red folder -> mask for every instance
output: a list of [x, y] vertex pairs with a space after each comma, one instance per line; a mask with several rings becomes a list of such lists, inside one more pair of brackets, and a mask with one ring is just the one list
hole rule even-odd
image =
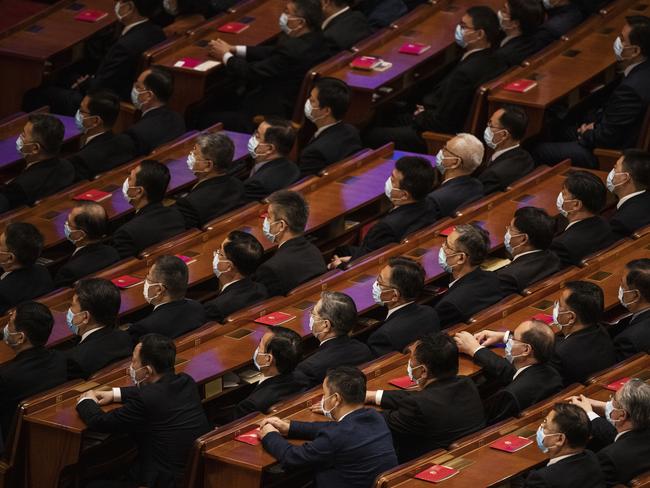
[[243, 23], [239, 22], [229, 22], [216, 29], [220, 32], [227, 33], [238, 34], [249, 28], [250, 24]]
[[545, 323], [550, 326], [553, 322], [553, 316], [548, 314], [539, 313], [531, 317], [534, 319]]
[[349, 64], [353, 68], [363, 70], [372, 70], [382, 61], [378, 58], [370, 56], [361, 56], [353, 59], [353, 61]]
[[490, 447], [507, 452], [512, 453], [520, 450], [534, 442], [530, 439], [514, 435], [507, 435], [490, 444]]
[[191, 257], [180, 254], [176, 254], [175, 256], [182, 260], [185, 264], [188, 264], [192, 262], [196, 261], [196, 259]]
[[416, 385], [417, 383], [411, 381], [409, 377], [407, 376], [403, 376], [401, 377], [395, 378], [389, 381], [389, 385], [390, 384], [399, 388], [403, 389], [407, 389], [412, 387]]
[[92, 189], [77, 195], [73, 197], [73, 200], [82, 200], [98, 202], [110, 197], [112, 193], [110, 193], [95, 189]]
[[533, 80], [525, 79], [520, 79], [509, 83], [504, 86], [505, 90], [514, 92], [523, 93], [527, 92], [537, 86], [537, 82]]
[[183, 68], [194, 68], [199, 65], [203, 63], [204, 61], [200, 59], [193, 58], [187, 57], [185, 57], [180, 60], [183, 62]]
[[419, 55], [425, 52], [431, 48], [431, 46], [424, 44], [415, 42], [413, 43], [406, 43], [400, 47], [399, 52], [401, 53], [413, 55]]
[[84, 10], [76, 15], [73, 19], [86, 22], [97, 22], [102, 19], [106, 17], [108, 13], [100, 10], [96, 10], [88, 9], [89, 10]]
[[124, 289], [129, 288], [143, 282], [144, 281], [140, 278], [128, 275], [123, 275], [110, 280], [119, 288]]
[[621, 388], [628, 382], [630, 378], [629, 377], [625, 377], [617, 380], [607, 385], [606, 388], [613, 391], [617, 391]]
[[443, 236], [447, 237], [448, 236], [455, 230], [455, 226], [451, 226], [447, 228], [446, 228], [441, 231], [440, 230], [440, 235]]
[[260, 444], [261, 440], [258, 438], [258, 434], [260, 431], [259, 427], [240, 435], [235, 437], [235, 440], [254, 446]]
[[273, 313], [263, 316], [255, 320], [256, 323], [273, 326], [280, 325], [289, 321], [296, 317], [292, 315], [282, 312], [273, 312]]
[[436, 483], [446, 480], [459, 473], [459, 471], [455, 469], [446, 466], [440, 465], [434, 465], [415, 475], [415, 478], [426, 481]]

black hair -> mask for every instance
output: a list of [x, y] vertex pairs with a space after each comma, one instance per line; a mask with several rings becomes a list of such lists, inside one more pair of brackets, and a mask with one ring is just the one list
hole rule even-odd
[[323, 14], [320, 0], [289, 0], [294, 4], [296, 11], [296, 16], [304, 19], [306, 24], [310, 31], [315, 32], [320, 32], [323, 20]]
[[347, 84], [341, 80], [334, 78], [327, 77], [318, 79], [313, 86], [318, 90], [318, 98], [320, 108], [331, 108], [332, 116], [337, 120], [341, 120], [348, 110], [350, 103], [350, 90]]
[[474, 31], [483, 30], [487, 40], [490, 44], [491, 48], [496, 48], [498, 44], [500, 35], [500, 26], [497, 14], [489, 7], [485, 6], [474, 6], [467, 9], [467, 13], [472, 19]]
[[391, 269], [390, 280], [390, 285], [399, 291], [400, 295], [404, 300], [411, 301], [416, 300], [420, 295], [424, 287], [425, 272], [421, 265], [417, 262], [409, 258], [403, 257], [391, 257], [388, 261], [388, 265]]
[[28, 121], [32, 126], [32, 133], [33, 141], [38, 143], [45, 154], [52, 156], [58, 154], [63, 143], [65, 130], [63, 123], [56, 117], [50, 114], [38, 113], [33, 113], [28, 115]]
[[100, 239], [108, 233], [108, 219], [105, 208], [97, 202], [87, 201], [79, 201], [74, 208], [80, 208], [81, 212], [74, 217], [74, 223], [80, 230], [84, 231], [87, 237], [91, 240]]
[[414, 355], [418, 363], [427, 367], [429, 377], [434, 377], [439, 380], [452, 378], [458, 374], [459, 361], [458, 348], [452, 337], [445, 333], [440, 332], [428, 334], [421, 338], [415, 347]]
[[140, 356], [142, 366], [151, 366], [156, 373], [160, 374], [174, 371], [176, 354], [176, 347], [173, 340], [160, 334], [150, 333], [141, 337], [139, 341], [141, 345]]
[[264, 252], [263, 247], [256, 237], [251, 234], [241, 231], [236, 230], [229, 233], [224, 248], [225, 257], [232, 262], [237, 271], [244, 276], [248, 276], [254, 273], [257, 269], [262, 259]]
[[649, 152], [637, 149], [626, 149], [623, 154], [623, 159], [622, 166], [625, 172], [628, 172], [634, 184], [639, 191], [646, 189], [650, 186], [650, 154]]
[[402, 173], [403, 177], [399, 187], [407, 192], [416, 200], [422, 200], [433, 190], [437, 183], [439, 173], [435, 170], [427, 159], [421, 157], [411, 156], [405, 156], [398, 159], [395, 164], [395, 169]]
[[581, 448], [585, 447], [589, 439], [591, 431], [591, 423], [586, 413], [581, 407], [568, 403], [562, 402], [556, 403], [553, 407], [554, 414], [553, 422], [557, 427], [560, 433], [565, 435], [568, 445], [573, 448]]
[[537, 0], [508, 0], [510, 15], [512, 20], [518, 21], [521, 31], [523, 35], [532, 35], [542, 23], [544, 19], [544, 9], [541, 1]]
[[535, 358], [541, 363], [547, 363], [550, 359], [554, 351], [555, 337], [553, 333], [549, 330], [549, 326], [544, 322], [534, 319], [530, 320], [533, 326], [521, 334], [521, 341], [531, 346]]
[[646, 58], [650, 56], [650, 18], [646, 16], [638, 15], [626, 17], [626, 22], [631, 28], [629, 35], [630, 44], [635, 45], [640, 47], [642, 55]]
[[366, 389], [366, 378], [363, 372], [356, 368], [351, 366], [340, 366], [328, 369], [326, 377], [331, 394], [338, 393], [346, 404], [350, 405], [361, 404], [365, 403]]
[[109, 127], [113, 127], [118, 117], [120, 109], [120, 99], [114, 92], [106, 90], [98, 90], [87, 93], [88, 99], [88, 111], [91, 116], [96, 116], [100, 117], [104, 126]]
[[36, 347], [44, 346], [47, 342], [53, 328], [54, 320], [49, 308], [41, 303], [34, 301], [27, 301], [17, 305], [15, 309], [15, 318], [14, 323], [16, 331], [24, 333], [31, 344]]
[[268, 125], [264, 135], [264, 143], [274, 145], [278, 153], [284, 156], [288, 155], [290, 153], [296, 139], [296, 131], [290, 121], [276, 117], [268, 117], [264, 120]]
[[514, 223], [516, 228], [521, 232], [526, 234], [532, 246], [536, 249], [545, 250], [549, 248], [554, 237], [555, 221], [544, 209], [535, 207], [523, 207], [516, 210], [514, 216]]
[[147, 18], [152, 17], [155, 13], [159, 5], [159, 0], [127, 0], [133, 2], [136, 9], [140, 15]]
[[563, 186], [577, 199], [582, 202], [583, 206], [590, 212], [595, 214], [599, 213], [606, 203], [607, 191], [606, 187], [599, 177], [590, 172], [582, 170], [576, 170], [569, 173]]
[[144, 189], [148, 203], [154, 203], [161, 202], [164, 197], [171, 178], [169, 170], [167, 166], [155, 160], [146, 159], [142, 161], [139, 166], [140, 170], [135, 175], [135, 186], [140, 186]]
[[292, 232], [296, 233], [300, 233], [304, 232], [309, 216], [309, 207], [303, 196], [298, 192], [287, 190], [279, 190], [270, 195], [267, 200], [269, 205], [273, 205], [273, 208], [276, 218], [284, 221]]
[[188, 268], [185, 262], [177, 256], [169, 255], [162, 255], [157, 258], [154, 263], [156, 280], [163, 283], [168, 293], [173, 300], [177, 300], [184, 297], [188, 286]]
[[33, 224], [24, 222], [16, 222], [8, 224], [4, 231], [5, 237], [5, 243], [7, 250], [14, 255], [19, 264], [26, 267], [34, 265], [41, 254], [44, 244], [44, 239], [42, 234]]
[[116, 285], [109, 280], [98, 278], [86, 278], [78, 281], [75, 286], [74, 291], [82, 311], [87, 311], [96, 322], [106, 327], [112, 328], [116, 326], [121, 300], [120, 291]]
[[528, 117], [526, 112], [522, 107], [511, 105], [502, 105], [503, 112], [499, 120], [501, 126], [508, 131], [512, 138], [516, 140], [520, 140], [524, 137], [528, 123]]
[[604, 308], [604, 297], [603, 290], [597, 285], [593, 283], [585, 281], [570, 281], [564, 285], [570, 292], [569, 296], [566, 300], [566, 304], [570, 310], [576, 314], [577, 320], [586, 325], [597, 325], [601, 319]]
[[628, 271], [626, 278], [626, 283], [630, 290], [638, 290], [643, 299], [650, 302], [650, 258], [643, 258], [631, 261], [626, 264], [626, 267]]
[[144, 86], [154, 94], [159, 101], [166, 103], [171, 98], [173, 91], [173, 77], [167, 68], [159, 66], [152, 66], [148, 75], [144, 78], [143, 82]]
[[285, 327], [276, 326], [269, 329], [274, 335], [269, 341], [266, 347], [266, 352], [273, 355], [274, 360], [279, 373], [284, 374], [292, 372], [296, 367], [300, 360], [302, 355], [302, 341], [301, 336], [294, 331]]

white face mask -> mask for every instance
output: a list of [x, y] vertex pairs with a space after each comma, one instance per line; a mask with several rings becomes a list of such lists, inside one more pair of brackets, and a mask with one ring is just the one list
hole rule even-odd
[[131, 364], [129, 367], [129, 375], [132, 381], [132, 382], [135, 386], [139, 386], [140, 383], [146, 379], [146, 376], [140, 380], [137, 380], [137, 371], [142, 370], [140, 369], [144, 369], [147, 367], [143, 367], [136, 369], [135, 370]]
[[150, 90], [144, 90], [140, 91], [134, 86], [132, 87], [131, 96], [130, 94], [132, 104], [139, 110], [141, 110], [144, 104], [145, 103], [140, 100], [140, 96], [145, 93], [149, 91]]
[[221, 261], [218, 253], [215, 253], [213, 259], [213, 271], [216, 277], [218, 278], [224, 273], [228, 272], [230, 270], [223, 271], [219, 270], [218, 265], [222, 262], [229, 262], [225, 260]]
[[615, 185], [613, 181], [615, 176], [618, 175], [629, 174], [626, 172], [619, 172], [621, 173], [616, 172], [614, 168], [612, 168], [610, 172], [608, 174], [606, 182], [607, 189], [612, 193], [614, 193], [616, 187], [625, 184], [625, 181], [616, 184]]
[[[305, 103], [304, 110], [304, 114], [307, 119], [314, 123], [315, 122], [325, 117], [327, 116], [325, 115], [321, 115], [320, 117], [316, 117], [312, 114], [314, 109], [311, 103], [310, 99], [307, 99]], [[321, 108], [317, 109], [315, 110], [321, 110], [319, 109]]]
[[129, 202], [132, 200], [131, 199], [128, 194], [128, 189], [129, 191], [130, 185], [129, 187], [128, 176], [124, 181], [122, 187], [122, 192], [124, 197], [127, 202]]
[[259, 350], [259, 345], [255, 350], [253, 354], [253, 361], [256, 368], [260, 371], [265, 368], [267, 368], [270, 366], [270, 362], [266, 365], [260, 365], [258, 362], [257, 357], [260, 356], [271, 356], [271, 354], [267, 353], [260, 353]]
[[619, 285], [618, 295], [618, 299], [622, 306], [626, 308], [627, 308], [631, 305], [637, 302], [639, 298], [638, 297], [632, 301], [626, 302], [624, 299], [626, 293], [632, 293], [637, 292], [638, 294], [638, 290], [624, 290], [621, 285], [620, 287]]
[[411, 365], [410, 359], [407, 363], [407, 374], [411, 382], [418, 384], [419, 383], [419, 379], [415, 379], [413, 374], [414, 370], [419, 368], [423, 366], [423, 365], [416, 366], [414, 369]]
[[127, 16], [129, 15], [130, 11], [129, 12], [125, 14], [121, 13], [123, 5], [125, 5], [131, 2], [125, 2], [117, 1], [115, 5], [114, 9], [116, 17], [120, 20], [122, 20]]
[[485, 130], [484, 131], [484, 140], [487, 146], [491, 148], [491, 149], [495, 149], [502, 140], [498, 143], [494, 142], [494, 138], [495, 134], [501, 132], [505, 130], [506, 129], [501, 129], [496, 131], [496, 133], [493, 130], [490, 126], [486, 126]]
[[273, 234], [270, 229], [271, 229], [271, 225], [279, 221], [276, 221], [272, 223], [269, 220], [267, 215], [264, 219], [263, 224], [263, 233], [267, 239], [271, 242], [275, 242], [276, 239], [280, 232]]
[[174, 16], [178, 15], [179, 11], [177, 2], [174, 0], [163, 0], [163, 7], [166, 12], [171, 15]]
[[322, 411], [326, 418], [328, 418], [332, 420], [334, 420], [334, 418], [332, 414], [332, 411], [339, 405], [336, 405], [327, 411], [324, 407], [325, 400], [326, 400], [334, 396], [335, 396], [335, 394], [329, 395], [331, 396], [321, 398], [320, 407]]
[[143, 290], [143, 295], [146, 301], [151, 304], [152, 302], [162, 294], [162, 289], [154, 296], [153, 297], [149, 297], [149, 288], [152, 286], [160, 286], [163, 284], [159, 283], [151, 283], [147, 280], [145, 279]]
[[556, 206], [559, 213], [565, 217], [567, 217], [570, 212], [564, 209], [564, 204], [567, 202], [571, 202], [575, 201], [575, 199], [571, 199], [565, 201], [562, 192], [560, 192], [556, 200]]

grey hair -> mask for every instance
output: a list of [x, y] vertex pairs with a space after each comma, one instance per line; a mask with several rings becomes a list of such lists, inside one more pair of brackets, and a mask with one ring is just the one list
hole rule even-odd
[[470, 265], [474, 266], [479, 265], [486, 259], [489, 249], [490, 241], [488, 232], [478, 226], [471, 224], [456, 225], [455, 230], [459, 235], [456, 242], [461, 251], [465, 252], [468, 256]]
[[234, 154], [234, 144], [228, 135], [223, 132], [217, 132], [199, 136], [196, 143], [200, 149], [205, 159], [212, 161], [215, 168], [222, 171], [228, 171], [232, 165]]
[[450, 142], [453, 146], [453, 152], [462, 159], [462, 169], [468, 173], [472, 173], [482, 162], [485, 150], [483, 144], [478, 138], [471, 134], [465, 133], [458, 133]]
[[332, 291], [323, 291], [321, 294], [321, 306], [318, 314], [324, 319], [328, 320], [337, 336], [347, 335], [357, 323], [357, 311], [356, 306], [351, 297], [343, 293]]
[[618, 402], [621, 406], [628, 414], [634, 429], [645, 429], [650, 428], [650, 386], [642, 380], [637, 378], [632, 378], [621, 389]]

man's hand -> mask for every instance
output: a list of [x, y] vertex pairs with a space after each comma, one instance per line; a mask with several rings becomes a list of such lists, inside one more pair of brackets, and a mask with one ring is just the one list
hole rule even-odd
[[473, 335], [466, 331], [462, 331], [454, 334], [454, 340], [460, 352], [464, 353], [472, 357], [478, 348], [479, 349], [481, 345], [477, 339]]
[[263, 425], [258, 433], [258, 437], [259, 439], [263, 439], [266, 435], [272, 432], [278, 432], [278, 431], [272, 424], [268, 423]]
[[71, 85], [71, 89], [77, 89], [86, 81], [90, 78], [90, 75], [84, 75], [80, 77]]
[[422, 105], [417, 104], [416, 107], [416, 109], [413, 114], [414, 117], [425, 111], [425, 107]]
[[99, 399], [97, 396], [96, 391], [92, 390], [89, 390], [80, 395], [79, 400], [84, 399], [90, 399], [99, 404]]
[[113, 389], [107, 390], [94, 390], [93, 392], [96, 398], [99, 405], [107, 405], [114, 402], [114, 398]]
[[270, 426], [269, 430], [265, 433], [272, 431], [280, 432], [279, 433], [284, 436], [288, 435], [290, 425], [290, 421], [283, 420], [277, 417], [270, 417], [263, 420], [260, 425], [260, 433], [262, 433], [266, 427]]
[[321, 407], [321, 405], [319, 401], [318, 403], [312, 404], [310, 408], [310, 411], [313, 413], [324, 415], [324, 413]]
[[593, 123], [585, 124], [583, 123], [577, 130], [578, 134], [581, 135], [590, 130], [593, 130], [594, 128], [594, 123], [592, 122]]
[[479, 344], [483, 346], [488, 347], [500, 342], [503, 342], [505, 334], [505, 332], [498, 332], [489, 330], [485, 330], [474, 334], [474, 337]]
[[586, 413], [593, 412], [593, 407], [590, 399], [581, 394], [577, 396], [572, 396], [567, 400], [572, 404], [578, 406], [583, 409]]
[[349, 262], [351, 258], [351, 256], [347, 256], [339, 257], [338, 255], [334, 255], [331, 261], [327, 266], [329, 270], [331, 270], [337, 268], [343, 264], [345, 264]]
[[235, 50], [233, 46], [220, 39], [217, 39], [209, 42], [209, 52], [210, 56], [218, 59], [222, 59], [225, 54], [230, 52], [231, 54]]

